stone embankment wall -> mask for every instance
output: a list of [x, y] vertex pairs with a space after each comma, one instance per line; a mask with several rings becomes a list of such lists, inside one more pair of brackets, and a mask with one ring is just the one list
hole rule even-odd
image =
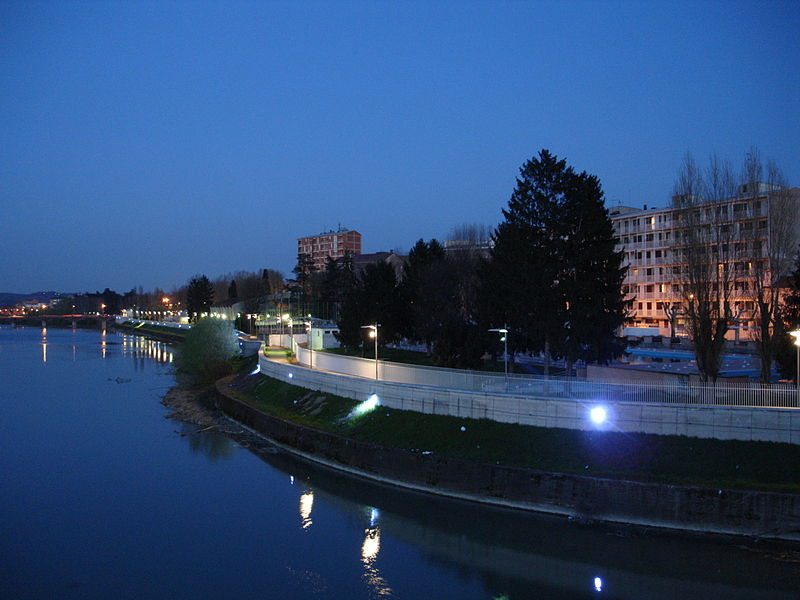
[[304, 427], [266, 414], [226, 393], [224, 385], [218, 385], [220, 408], [233, 418], [291, 451], [311, 460], [364, 477], [390, 484], [451, 497], [534, 511], [573, 516], [577, 518], [697, 531], [758, 536], [800, 541], [800, 494], [708, 489], [553, 473], [448, 458], [436, 455], [379, 446]]
[[[617, 401], [612, 398], [598, 398], [592, 401], [536, 395], [517, 396], [513, 394], [480, 392], [427, 385], [413, 385], [375, 379], [375, 361], [357, 359], [356, 363], [363, 373], [360, 377], [318, 370], [331, 358], [323, 353], [314, 353], [314, 370], [260, 358], [260, 366], [263, 373], [274, 378], [291, 381], [295, 385], [362, 401], [377, 393], [382, 405], [397, 409], [470, 418], [482, 418], [525, 425], [583, 430], [612, 429], [616, 431], [752, 441], [767, 441], [800, 444], [800, 408], [760, 408], [732, 406], [703, 406]], [[607, 409], [608, 419], [599, 424], [592, 421], [589, 414], [592, 408], [601, 404]]]

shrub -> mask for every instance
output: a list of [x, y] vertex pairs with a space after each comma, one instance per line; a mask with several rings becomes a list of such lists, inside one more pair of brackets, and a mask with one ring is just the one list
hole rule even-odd
[[233, 360], [239, 353], [239, 349], [235, 331], [230, 321], [207, 318], [201, 320], [191, 328], [186, 335], [185, 340], [178, 350], [176, 361], [176, 372], [179, 379], [185, 383], [196, 384], [208, 384], [233, 372]]

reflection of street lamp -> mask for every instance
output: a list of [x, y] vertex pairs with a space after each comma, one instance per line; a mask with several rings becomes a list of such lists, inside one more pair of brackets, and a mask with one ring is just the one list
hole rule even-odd
[[795, 330], [789, 333], [794, 337], [794, 343], [797, 349], [797, 362], [796, 381], [796, 385], [798, 393], [798, 404], [800, 404], [800, 329]]
[[369, 337], [374, 339], [375, 345], [375, 379], [378, 380], [378, 327], [380, 327], [380, 324], [376, 323], [372, 325], [361, 326], [362, 329], [370, 329]]
[[501, 334], [500, 341], [504, 341], [504, 367], [505, 383], [505, 387], [506, 393], [508, 390], [508, 331], [507, 324], [504, 328], [500, 328], [490, 329], [487, 331], [493, 332], [497, 332]]

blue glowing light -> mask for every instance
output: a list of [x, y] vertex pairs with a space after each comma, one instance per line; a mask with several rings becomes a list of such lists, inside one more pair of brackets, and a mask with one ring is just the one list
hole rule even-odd
[[603, 424], [607, 419], [607, 411], [605, 407], [597, 406], [592, 408], [590, 412], [590, 417], [593, 422], [597, 425]]
[[603, 582], [601, 578], [599, 577], [595, 577], [594, 580], [594, 587], [597, 592], [601, 592], [602, 590]]

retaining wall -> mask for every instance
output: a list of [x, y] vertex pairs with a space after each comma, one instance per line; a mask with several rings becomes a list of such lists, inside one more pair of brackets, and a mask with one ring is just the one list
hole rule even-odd
[[291, 451], [311, 460], [375, 480], [421, 491], [474, 501], [589, 519], [708, 532], [753, 535], [800, 541], [800, 494], [710, 489], [666, 485], [553, 473], [474, 462], [373, 445], [301, 426], [266, 414], [227, 394], [223, 385], [218, 384], [220, 407], [233, 418]]
[[[364, 360], [361, 364], [365, 375], [357, 377], [305, 368], [265, 359], [263, 354], [260, 358], [261, 372], [277, 379], [289, 379], [296, 385], [363, 401], [372, 394], [377, 394], [382, 405], [397, 409], [470, 418], [482, 418], [526, 425], [584, 430], [611, 429], [616, 431], [753, 441], [768, 441], [800, 444], [800, 408], [761, 408], [726, 406], [695, 406], [602, 400], [608, 414], [607, 422], [597, 425], [589, 417], [589, 411], [600, 402], [530, 396], [475, 392], [420, 385], [402, 384], [374, 379], [375, 361]], [[315, 368], [320, 368], [321, 357], [332, 356], [314, 352]]]

